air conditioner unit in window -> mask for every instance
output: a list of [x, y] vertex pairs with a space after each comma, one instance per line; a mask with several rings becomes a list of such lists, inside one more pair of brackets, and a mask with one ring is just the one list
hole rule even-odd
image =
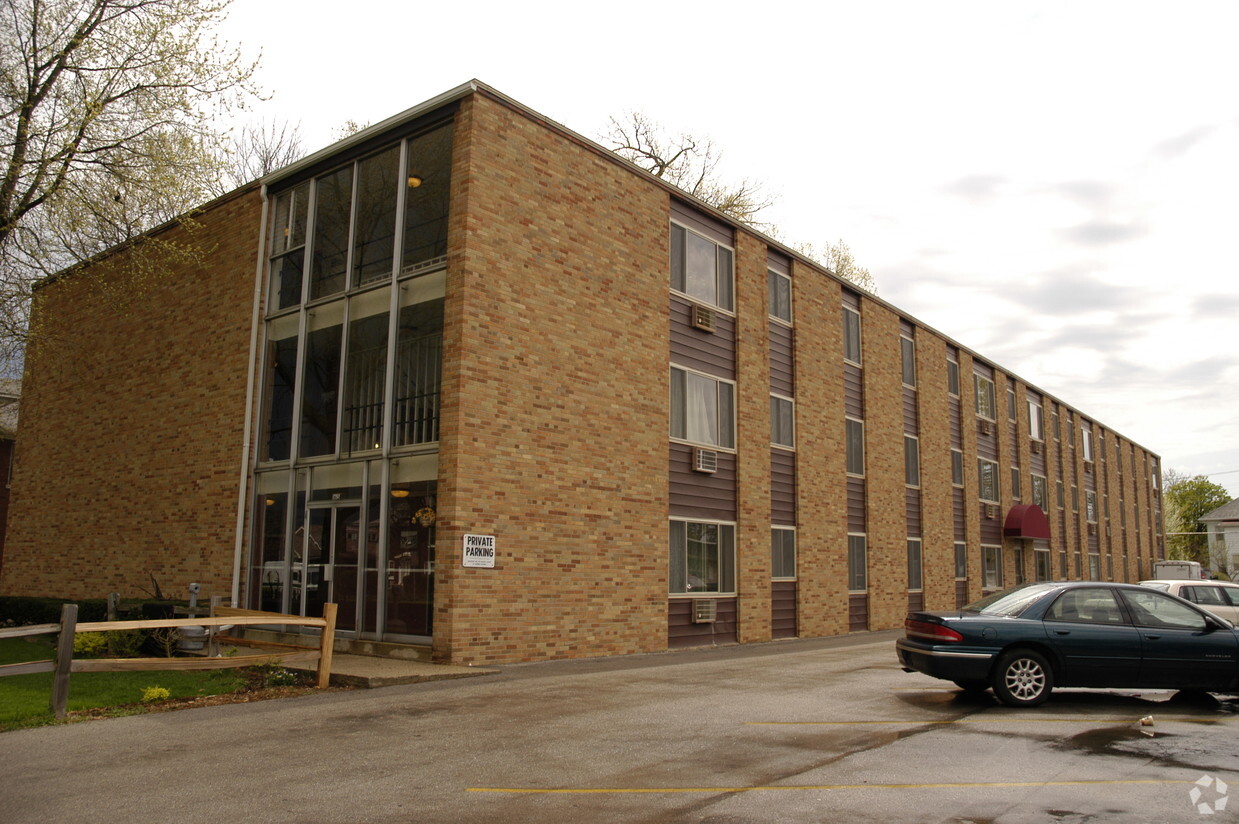
[[703, 331], [712, 333], [716, 331], [716, 316], [714, 310], [704, 306], [694, 304], [692, 308], [691, 317], [691, 324], [693, 328]]
[[694, 448], [692, 455], [692, 467], [693, 471], [703, 473], [713, 473], [717, 472], [718, 466], [718, 454], [716, 451], [702, 448]]
[[717, 619], [717, 600], [713, 599], [697, 599], [693, 601], [692, 623], [714, 623]]
[[991, 422], [981, 418], [978, 422], [978, 430], [981, 435], [987, 436], [992, 434], [993, 426]]
[[1032, 441], [1030, 444], [1030, 448], [1031, 454], [1040, 454], [1042, 450], [1042, 446], [1041, 442], [1037, 441]]
[[1097, 524], [1093, 523], [1088, 523], [1087, 527], [1087, 531], [1088, 535], [1092, 536], [1097, 534]]
[[986, 519], [996, 519], [999, 513], [999, 509], [998, 505], [992, 504], [983, 504], [983, 514]]
[[1084, 473], [1093, 473], [1093, 462], [1089, 461], [1084, 461]]

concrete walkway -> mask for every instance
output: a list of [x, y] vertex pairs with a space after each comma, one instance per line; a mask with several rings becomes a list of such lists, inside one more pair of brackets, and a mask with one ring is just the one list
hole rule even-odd
[[[471, 677], [495, 673], [499, 670], [476, 667], [448, 665], [383, 657], [335, 653], [332, 658], [331, 681], [332, 685], [372, 688], [439, 680]], [[312, 672], [314, 668], [306, 668]]]

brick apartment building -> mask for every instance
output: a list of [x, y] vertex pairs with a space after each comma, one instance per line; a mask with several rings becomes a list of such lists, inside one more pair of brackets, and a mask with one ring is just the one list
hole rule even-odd
[[[909, 607], [948, 608], [1026, 579], [1140, 580], [1162, 554], [1157, 456], [907, 314], [480, 83], [470, 82], [203, 207], [189, 227], [163, 226], [159, 236], [207, 248], [203, 261], [174, 264], [161, 279], [140, 279], [127, 264], [139, 244], [45, 283], [36, 304], [46, 334], [29, 354], [9, 532], [0, 593], [92, 597], [180, 589], [193, 580], [248, 607], [313, 614], [328, 599], [340, 605], [340, 638], [429, 646], [437, 660], [480, 663], [616, 654], [898, 627]], [[123, 309], [102, 311], [101, 289], [127, 298]]]

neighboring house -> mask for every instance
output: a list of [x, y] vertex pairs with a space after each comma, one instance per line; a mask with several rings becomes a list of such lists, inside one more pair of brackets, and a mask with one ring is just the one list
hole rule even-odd
[[[471, 81], [196, 210], [193, 235], [175, 223], [157, 231], [207, 248], [205, 261], [171, 265], [159, 281], [129, 274], [129, 247], [93, 262], [91, 278], [68, 271], [39, 288], [37, 309], [46, 340], [30, 354], [9, 550], [0, 593], [82, 597], [181, 589], [192, 580], [249, 608], [315, 614], [327, 600], [340, 605], [339, 638], [427, 646], [438, 660], [480, 663], [604, 655], [900, 627], [908, 608], [949, 608], [1022, 580], [1069, 577], [1140, 581], [1163, 555], [1158, 456], [888, 303], [494, 90]], [[99, 283], [130, 298], [125, 311], [99, 311]]]
[[1211, 563], [1214, 568], [1225, 566], [1224, 571], [1234, 578], [1239, 571], [1239, 499], [1235, 499], [1200, 518], [1199, 522], [1205, 525]]
[[8, 519], [9, 501], [13, 470], [14, 450], [18, 424], [19, 403], [21, 392], [21, 380], [0, 378], [0, 481], [2, 485], [0, 489], [0, 569], [3, 569], [4, 550]]

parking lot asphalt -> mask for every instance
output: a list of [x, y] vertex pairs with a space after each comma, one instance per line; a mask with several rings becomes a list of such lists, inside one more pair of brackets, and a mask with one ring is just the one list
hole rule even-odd
[[0, 822], [329, 822], [638, 821], [745, 822], [828, 821], [973, 822], [1080, 821], [1239, 821], [1239, 756], [1239, 701], [1229, 698], [1189, 701], [1175, 693], [1104, 690], [1057, 691], [1043, 708], [1019, 710], [1002, 707], [990, 696], [965, 696], [948, 683], [901, 671], [894, 655], [894, 632], [648, 655], [510, 666], [488, 676], [103, 720], [0, 734]]

